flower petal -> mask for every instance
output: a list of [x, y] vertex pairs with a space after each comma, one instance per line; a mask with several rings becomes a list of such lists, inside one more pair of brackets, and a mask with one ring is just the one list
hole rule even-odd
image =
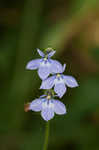
[[42, 81], [42, 83], [40, 87], [40, 89], [50, 89], [54, 86], [54, 82], [55, 76], [56, 75], [52, 76]]
[[46, 66], [40, 66], [38, 72], [39, 77], [43, 80], [44, 80], [49, 76], [50, 72], [49, 67], [45, 65]]
[[64, 83], [56, 83], [54, 89], [54, 90], [60, 98], [64, 95], [67, 89]]
[[46, 108], [42, 110], [41, 115], [45, 121], [51, 120], [54, 116], [54, 112], [52, 108]]
[[46, 55], [39, 49], [37, 49], [37, 51], [41, 57], [44, 57]]
[[58, 100], [53, 100], [54, 105], [54, 109], [55, 113], [61, 115], [61, 114], [65, 114], [66, 112], [66, 108], [64, 104]]
[[49, 58], [53, 56], [56, 52], [57, 51], [52, 50], [54, 51], [51, 51], [48, 55]]
[[75, 78], [71, 76], [68, 76], [64, 75], [63, 77], [66, 85], [69, 87], [74, 88], [72, 87], [77, 87], [78, 85], [78, 84]]
[[37, 69], [39, 67], [41, 59], [37, 59], [29, 61], [27, 65], [26, 64], [26, 69], [33, 70]]
[[60, 62], [59, 62], [55, 60], [50, 59], [49, 61], [51, 62], [50, 72], [53, 74], [56, 73], [62, 73], [63, 72], [63, 68]]
[[30, 103], [29, 111], [30, 110], [35, 111], [38, 112], [36, 111], [41, 111], [42, 109], [42, 99], [37, 99], [33, 101]]
[[63, 67], [63, 72], [64, 72], [66, 68], [66, 64], [64, 64]]
[[43, 94], [45, 95], [41, 95], [40, 98], [43, 98], [47, 96], [48, 95]]

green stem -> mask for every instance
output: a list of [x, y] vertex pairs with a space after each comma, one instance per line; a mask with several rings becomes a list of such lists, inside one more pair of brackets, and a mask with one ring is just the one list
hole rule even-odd
[[46, 124], [45, 135], [44, 147], [43, 150], [47, 150], [48, 146], [49, 133], [50, 128], [48, 127], [50, 127], [49, 120]]

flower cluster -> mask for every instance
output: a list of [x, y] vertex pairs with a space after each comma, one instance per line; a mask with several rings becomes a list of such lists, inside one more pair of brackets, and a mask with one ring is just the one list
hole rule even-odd
[[[37, 51], [41, 57], [41, 59], [36, 59], [29, 61], [26, 67], [26, 69], [32, 70], [36, 70], [37, 68], [38, 74], [39, 76], [42, 81], [40, 88], [46, 90], [44, 95], [40, 96], [39, 98], [32, 101], [28, 106], [28, 110], [37, 111], [35, 112], [41, 111], [41, 115], [45, 121], [47, 121], [53, 118], [55, 113], [60, 115], [65, 114], [66, 114], [66, 108], [64, 104], [58, 100], [55, 100], [54, 98], [55, 96], [61, 98], [62, 98], [65, 93], [66, 93], [67, 89], [67, 87], [73, 88], [78, 86], [78, 84], [75, 78], [71, 76], [64, 75], [63, 72], [65, 71], [66, 65], [67, 64], [62, 65], [59, 61], [57, 61], [50, 58], [57, 52], [50, 48], [47, 48], [46, 50], [46, 54], [44, 54], [41, 50], [37, 49]], [[57, 94], [54, 94], [55, 93]]]

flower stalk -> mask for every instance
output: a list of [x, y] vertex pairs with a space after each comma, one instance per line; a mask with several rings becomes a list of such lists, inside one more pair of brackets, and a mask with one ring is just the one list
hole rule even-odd
[[48, 148], [49, 136], [50, 127], [50, 123], [48, 123], [51, 121], [46, 122], [45, 135], [44, 145], [43, 150], [47, 150]]

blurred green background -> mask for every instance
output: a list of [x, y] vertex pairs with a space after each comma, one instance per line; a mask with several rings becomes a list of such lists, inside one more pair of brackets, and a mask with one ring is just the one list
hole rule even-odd
[[57, 116], [51, 121], [49, 146], [48, 150], [99, 150], [99, 0], [24, 0], [0, 0], [0, 88], [0, 127], [0, 150], [42, 150], [44, 139], [45, 123], [39, 113], [32, 112], [24, 113], [24, 104], [40, 96], [43, 92], [39, 90], [39, 88], [41, 81], [37, 75], [36, 71], [28, 71], [24, 68], [29, 60], [39, 57], [35, 48], [39, 48], [42, 50], [48, 47], [56, 48], [57, 54], [52, 58], [67, 64], [67, 68], [64, 74], [72, 75], [76, 78], [80, 86], [74, 89], [68, 89], [67, 93], [62, 100], [66, 105], [68, 113], [64, 116]]

